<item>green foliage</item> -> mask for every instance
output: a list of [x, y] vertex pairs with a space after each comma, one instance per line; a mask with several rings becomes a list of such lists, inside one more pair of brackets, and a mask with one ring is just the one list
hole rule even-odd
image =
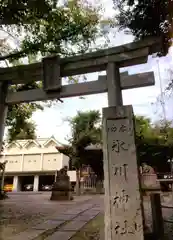
[[160, 144], [161, 143], [167, 145], [172, 145], [173, 143], [173, 129], [172, 122], [170, 121], [160, 121], [155, 123], [153, 131], [154, 131], [154, 134], [158, 136]]
[[23, 121], [23, 119], [22, 118], [19, 126], [19, 120], [13, 123], [8, 130], [8, 134], [7, 138], [9, 142], [16, 141], [14, 140], [29, 139], [36, 139], [35, 128], [35, 124], [32, 122]]
[[[36, 138], [35, 129], [36, 127], [34, 123], [30, 120], [32, 116], [33, 113], [38, 110], [44, 110], [43, 105], [36, 103], [33, 102], [29, 103], [25, 103], [9, 105], [7, 114], [6, 125], [8, 129], [7, 137], [8, 141], [13, 141], [19, 139], [32, 139]], [[31, 89], [35, 88], [40, 88], [40, 82], [32, 82], [30, 83], [21, 85], [17, 85], [9, 86], [9, 90], [12, 91], [17, 92]], [[18, 65], [22, 62], [18, 60], [13, 63], [16, 67]]]
[[[19, 11], [18, 6], [9, 8], [10, 13], [14, 11], [16, 15], [11, 16], [16, 16], [15, 19], [10, 19], [8, 23], [15, 22], [14, 26], [10, 25], [6, 26], [9, 32], [17, 30], [20, 35], [22, 31], [25, 33], [25, 37], [23, 41], [21, 41], [20, 47], [21, 48], [11, 52], [7, 55], [0, 57], [1, 60], [8, 59], [18, 59], [32, 54], [36, 55], [41, 52], [41, 55], [56, 54], [67, 56], [87, 51], [91, 45], [91, 43], [94, 43], [97, 37], [103, 34], [99, 26], [100, 22], [99, 8], [94, 7], [86, 1], [72, 0], [67, 1], [64, 5], [60, 6], [57, 5], [55, 0], [44, 0], [42, 5], [39, 0], [35, 1], [34, 11], [32, 4], [26, 3], [34, 1], [22, 1], [20, 5], [25, 3], [26, 7]], [[3, 14], [4, 8], [0, 5]], [[10, 16], [10, 14], [7, 16], [7, 23]], [[3, 24], [0, 29], [4, 29]], [[5, 11], [4, 13], [4, 19], [5, 17]], [[8, 7], [7, 3], [6, 7]]]
[[136, 133], [137, 141], [144, 141], [151, 144], [162, 144], [166, 145], [173, 144], [173, 129], [172, 122], [170, 121], [158, 121], [153, 124], [152, 125], [150, 119], [146, 118], [142, 116], [137, 116], [135, 117], [135, 121]]
[[[0, 0], [0, 16], [1, 14], [0, 30], [6, 33], [7, 37], [0, 41], [0, 61], [5, 60], [8, 68], [8, 59], [13, 66], [15, 66], [23, 63], [19, 60], [23, 57], [28, 57], [28, 63], [35, 61], [39, 55], [39, 57], [53, 54], [58, 54], [61, 56], [67, 56], [88, 51], [97, 38], [103, 34], [99, 26], [100, 22], [101, 22], [99, 12], [100, 9], [94, 7], [86, 1], [72, 0], [66, 1], [64, 5], [60, 5], [58, 0], [24, 0], [8, 1]], [[9, 109], [6, 124], [9, 130], [8, 135], [9, 140], [13, 140], [22, 136], [26, 136], [35, 137], [33, 130], [35, 127], [29, 120], [34, 112], [38, 109], [42, 109], [42, 105], [32, 103], [24, 104], [10, 106]], [[29, 84], [11, 87], [13, 91], [21, 91], [41, 87], [41, 83], [34, 83], [32, 78]], [[8, 36], [19, 43], [15, 50], [12, 50], [8, 41]], [[28, 135], [27, 136], [23, 133], [24, 129]], [[21, 38], [21, 35], [25, 35], [25, 39]], [[85, 141], [90, 141], [86, 138], [85, 136]]]
[[120, 28], [129, 29], [136, 38], [137, 39], [141, 39], [152, 36], [159, 37], [163, 39], [164, 44], [162, 54], [167, 54], [168, 49], [171, 44], [172, 46], [172, 39], [171, 41], [172, 36], [173, 22], [172, 23], [173, 15], [173, 2], [168, 0], [159, 0], [161, 1], [153, 0], [119, 0], [117, 1], [113, 0], [116, 9], [119, 12], [116, 17], [117, 22]]
[[70, 120], [70, 122], [72, 133], [72, 138], [70, 139], [70, 143], [73, 145], [77, 146], [78, 149], [82, 148], [82, 149], [86, 146], [87, 146], [91, 143], [95, 144], [96, 143], [101, 141], [101, 132], [100, 123], [101, 119], [100, 112], [98, 111], [93, 111], [95, 110], [91, 111], [83, 112], [78, 112], [76, 116]]
[[85, 52], [89, 46], [90, 42], [96, 38], [97, 32], [97, 26], [99, 22], [98, 16], [96, 14], [91, 8], [86, 8], [81, 6], [78, 1], [70, 1], [66, 7], [60, 7], [53, 11], [46, 18], [36, 21], [34, 21], [32, 25], [27, 27], [27, 31], [29, 31], [31, 35], [27, 35], [27, 36], [23, 42], [22, 47], [26, 54], [28, 53], [32, 53], [34, 54], [40, 51], [43, 55], [50, 53], [52, 54], [57, 53], [64, 55], [74, 54], [71, 48], [69, 53], [68, 48], [70, 44], [70, 48], [75, 45], [78, 50], [77, 52]]
[[[59, 148], [60, 152], [68, 156], [72, 159], [73, 163], [76, 167], [76, 168], [80, 168], [82, 164], [89, 164], [101, 180], [103, 177], [103, 156], [102, 151], [98, 150], [88, 151], [87, 152], [84, 150], [86, 146], [97, 143], [102, 144], [100, 115], [98, 111], [90, 111], [88, 112], [79, 112], [74, 118], [70, 119], [71, 128], [72, 132], [72, 137], [69, 141], [69, 145]], [[170, 121], [164, 122], [160, 121], [152, 124], [150, 119], [143, 116], [135, 116], [136, 142], [137, 152], [139, 163], [145, 162], [157, 168], [158, 171], [168, 171], [167, 160], [168, 159], [173, 157], [173, 127]]]
[[46, 17], [46, 16], [52, 9], [52, 8], [56, 6], [57, 0], [34, 0], [36, 1], [30, 0], [18, 0], [12, 1], [4, 0], [0, 0], [0, 6], [1, 20], [1, 24], [9, 25], [14, 24], [21, 26], [29, 22], [34, 19]]
[[71, 128], [72, 136], [69, 140], [69, 146], [65, 146], [61, 149], [60, 147], [59, 151], [69, 156], [72, 161], [73, 166], [74, 166], [78, 169], [81, 167], [84, 162], [83, 153], [84, 155], [85, 147], [91, 144], [93, 144], [100, 143], [101, 139], [101, 127], [100, 123], [101, 119], [100, 112], [98, 111], [93, 110], [93, 111], [82, 112], [78, 112], [76, 116], [70, 119], [69, 121]]
[[142, 131], [140, 132], [136, 131], [136, 142], [137, 152], [139, 163], [145, 162], [151, 166], [153, 166], [157, 172], [167, 172], [170, 170], [168, 165], [167, 162], [168, 159], [173, 158], [173, 127], [171, 122], [169, 121], [164, 122], [162, 121], [155, 122], [154, 124], [151, 124], [149, 119], [148, 119], [144, 117], [136, 117], [137, 121], [136, 122], [136, 129], [142, 129]]
[[151, 122], [149, 118], [145, 118], [144, 116], [136, 116], [135, 119], [135, 126], [136, 134], [139, 138], [143, 138], [146, 137], [146, 136], [151, 134]]

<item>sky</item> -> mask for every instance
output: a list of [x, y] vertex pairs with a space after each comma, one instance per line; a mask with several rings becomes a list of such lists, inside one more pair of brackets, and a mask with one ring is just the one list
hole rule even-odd
[[[102, 111], [102, 108], [108, 106], [107, 99], [107, 93], [94, 95], [86, 96], [82, 99], [78, 97], [63, 99], [63, 103], [59, 102], [55, 104], [50, 108], [45, 108], [44, 111], [38, 111], [34, 113], [32, 119], [36, 123], [37, 129], [37, 137], [51, 137], [53, 134], [60, 143], [66, 143], [68, 138], [70, 135], [70, 127], [67, 121], [67, 118], [75, 116], [77, 113], [77, 111], [81, 111], [98, 110]], [[121, 71], [128, 70], [129, 74], [139, 73], [149, 71], [154, 71], [155, 79], [155, 85], [150, 87], [146, 87], [123, 91], [123, 105], [133, 105], [134, 113], [138, 115], [143, 115], [149, 117], [154, 121], [158, 120], [163, 114], [162, 110], [161, 105], [158, 100], [158, 96], [160, 96], [161, 90], [160, 82], [162, 83], [162, 87], [164, 90], [167, 85], [169, 77], [168, 71], [171, 66], [173, 66], [173, 49], [171, 49], [168, 55], [159, 59], [149, 56], [147, 63], [136, 66], [131, 67], [124, 69], [119, 70]], [[111, 46], [118, 46], [122, 44], [128, 43], [133, 41], [133, 36], [122, 33], [116, 33], [115, 36], [110, 33], [111, 42]], [[102, 0], [103, 7], [105, 7], [104, 15], [110, 17], [114, 14], [112, 6], [112, 0]], [[167, 119], [173, 119], [173, 114], [171, 111], [167, 110], [172, 103], [171, 97], [170, 99], [165, 99], [165, 103], [166, 115]], [[87, 74], [87, 78], [89, 81], [93, 80], [97, 80], [98, 73]], [[161, 76], [159, 79], [159, 75]]]
[[[108, 106], [107, 99], [107, 93], [102, 94], [86, 96], [82, 100], [78, 97], [63, 99], [63, 103], [59, 102], [50, 108], [45, 108], [44, 111], [38, 111], [33, 115], [33, 119], [37, 125], [37, 133], [38, 137], [48, 137], [52, 135], [56, 137], [58, 141], [64, 143], [70, 134], [70, 127], [66, 119], [75, 116], [77, 113], [77, 111], [81, 111], [98, 110], [102, 111], [102, 108]], [[130, 74], [148, 71], [154, 71], [155, 77], [155, 85], [150, 87], [146, 87], [128, 90], [123, 91], [123, 105], [133, 105], [134, 113], [138, 115], [143, 115], [149, 117], [154, 121], [160, 118], [160, 114], [162, 114], [161, 104], [157, 104], [160, 93], [161, 92], [160, 85], [158, 69], [158, 63], [156, 59], [149, 59], [147, 64], [142, 64], [128, 69], [129, 74]], [[171, 55], [163, 58], [159, 59], [160, 72], [163, 88], [165, 88], [167, 84], [167, 79], [165, 78], [168, 67], [172, 60]], [[166, 115], [168, 119], [173, 119], [173, 113], [168, 111], [168, 108], [172, 101], [165, 100]], [[96, 80], [98, 75], [99, 74], [89, 74], [88, 79], [91, 80]]]
[[[66, 119], [72, 117], [76, 115], [78, 110], [79, 111], [100, 110], [102, 113], [102, 108], [108, 106], [107, 97], [107, 93], [94, 95], [86, 96], [82, 99], [75, 97], [67, 99], [63, 99], [63, 103], [59, 102], [54, 106], [50, 108], [45, 108], [43, 112], [39, 111], [33, 115], [33, 119], [37, 125], [37, 131], [38, 137], [49, 137], [53, 134], [59, 142], [65, 143], [70, 135], [70, 127]], [[162, 87], [165, 88], [168, 82], [168, 71], [169, 67], [173, 64], [172, 54], [173, 50], [171, 50], [168, 56], [159, 59], [153, 58], [150, 56], [147, 64], [143, 64], [136, 66], [126, 68], [130, 74], [143, 72], [150, 71], [154, 71], [156, 81], [155, 86], [134, 89], [128, 90], [123, 91], [123, 105], [133, 105], [134, 113], [138, 115], [143, 115], [149, 117], [154, 121], [160, 118], [160, 115], [163, 115], [162, 112], [161, 104], [158, 104], [158, 99], [157, 99], [161, 92], [159, 77], [159, 72], [160, 71]], [[116, 33], [115, 36], [110, 34], [111, 42], [111, 46], [117, 46], [128, 43], [133, 41], [133, 36], [120, 33]], [[111, 17], [115, 12], [113, 11], [112, 0], [102, 0], [103, 7], [105, 7], [104, 16], [107, 17]], [[172, 102], [167, 100], [165, 105], [167, 118], [169, 119], [173, 119], [173, 113], [169, 112], [167, 108]], [[88, 80], [97, 80], [98, 73], [95, 73], [86, 75]], [[158, 60], [159, 62], [159, 71], [158, 70]], [[122, 71], [126, 70], [121, 68], [121, 72]]]

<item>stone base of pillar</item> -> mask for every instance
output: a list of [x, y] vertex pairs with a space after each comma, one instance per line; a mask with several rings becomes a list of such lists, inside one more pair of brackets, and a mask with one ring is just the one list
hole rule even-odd
[[53, 190], [51, 196], [50, 200], [57, 201], [72, 200], [73, 200], [73, 196], [72, 196], [71, 192], [63, 191], [59, 191]]
[[59, 201], [69, 200], [73, 200], [72, 193], [71, 185], [70, 183], [70, 179], [68, 175], [67, 174], [67, 168], [65, 167], [58, 171], [57, 170], [57, 175], [56, 180], [53, 185], [52, 192], [50, 200]]

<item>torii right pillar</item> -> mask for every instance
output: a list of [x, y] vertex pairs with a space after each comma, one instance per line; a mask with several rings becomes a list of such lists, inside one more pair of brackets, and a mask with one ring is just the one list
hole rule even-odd
[[104, 161], [105, 193], [105, 240], [144, 240], [144, 223], [142, 203], [140, 188], [139, 173], [136, 154], [134, 123], [134, 118], [132, 106], [122, 106], [122, 96], [120, 86], [119, 70], [114, 63], [110, 63], [107, 68], [108, 96], [109, 107], [103, 109], [103, 145]]

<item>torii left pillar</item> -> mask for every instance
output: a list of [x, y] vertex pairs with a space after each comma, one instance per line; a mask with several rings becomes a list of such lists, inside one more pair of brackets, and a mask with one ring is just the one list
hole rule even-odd
[[5, 126], [5, 122], [7, 114], [7, 110], [8, 108], [5, 102], [7, 94], [8, 88], [8, 83], [6, 82], [0, 82], [0, 152], [2, 151], [3, 139]]
[[[0, 82], [0, 155], [2, 150], [3, 144], [3, 139], [5, 126], [5, 122], [8, 108], [5, 102], [7, 94], [8, 88], [8, 83], [6, 82]], [[5, 166], [4, 164], [4, 168], [1, 181], [1, 193], [2, 193], [4, 185], [5, 171]]]

